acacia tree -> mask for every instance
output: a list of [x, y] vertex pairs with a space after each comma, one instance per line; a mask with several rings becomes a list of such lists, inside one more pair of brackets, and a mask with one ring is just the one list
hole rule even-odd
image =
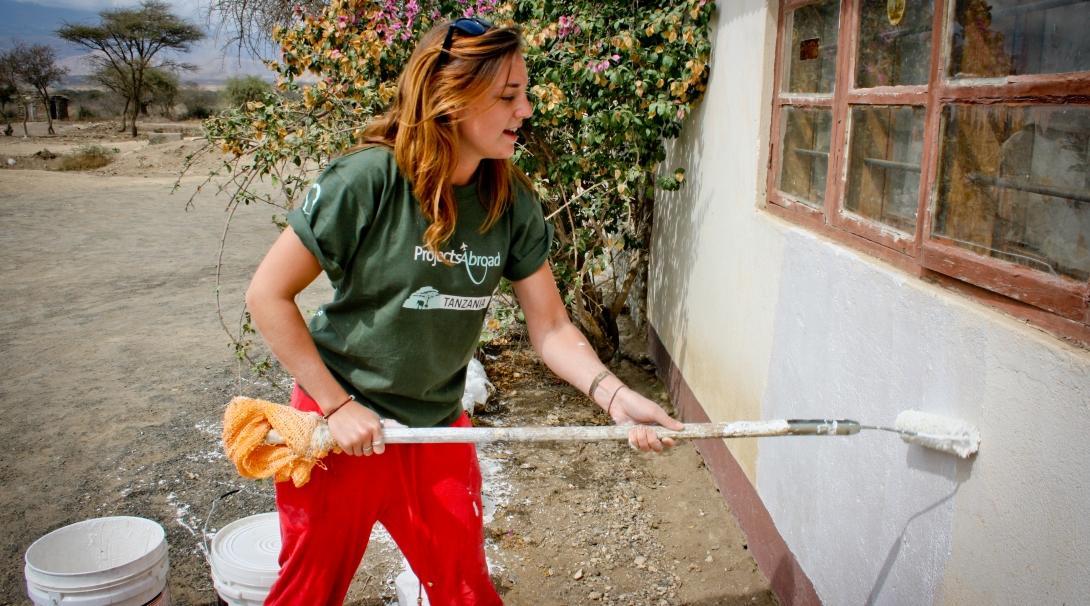
[[180, 81], [178, 75], [169, 69], [159, 68], [151, 68], [145, 76], [145, 89], [139, 97], [143, 113], [146, 114], [148, 105], [154, 105], [159, 107], [163, 115], [169, 119], [173, 119], [173, 107], [178, 100]]
[[144, 90], [147, 71], [153, 67], [153, 61], [158, 54], [164, 51], [187, 52], [191, 44], [205, 37], [199, 28], [172, 14], [167, 4], [158, 0], [144, 0], [139, 8], [105, 10], [99, 13], [100, 22], [96, 25], [67, 24], [57, 30], [57, 36], [97, 53], [96, 62], [102, 67], [107, 65], [124, 79], [127, 89], [133, 93], [131, 105], [131, 136], [137, 136], [137, 116], [140, 110], [139, 92]]
[[11, 58], [17, 78], [32, 89], [45, 106], [48, 125], [48, 134], [55, 134], [50, 104], [49, 87], [58, 82], [68, 73], [67, 69], [56, 64], [56, 55], [53, 49], [45, 45], [35, 45], [29, 46], [18, 42], [11, 51]]
[[108, 62], [102, 62], [89, 77], [92, 81], [112, 92], [124, 100], [124, 107], [121, 113], [121, 123], [118, 132], [123, 132], [127, 129], [129, 111], [134, 97], [124, 73], [117, 70]]

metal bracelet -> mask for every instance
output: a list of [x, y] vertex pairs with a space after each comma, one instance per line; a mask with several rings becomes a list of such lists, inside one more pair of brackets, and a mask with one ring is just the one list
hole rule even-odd
[[593, 402], [594, 398], [594, 394], [602, 380], [613, 374], [608, 370], [603, 370], [595, 376], [593, 380], [587, 393], [588, 396]]

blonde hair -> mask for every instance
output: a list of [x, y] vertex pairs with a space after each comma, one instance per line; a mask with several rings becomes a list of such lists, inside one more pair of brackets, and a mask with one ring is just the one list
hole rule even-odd
[[[506, 77], [503, 71], [510, 58], [523, 50], [519, 29], [494, 27], [479, 36], [455, 35], [447, 58], [442, 47], [450, 22], [445, 22], [432, 28], [421, 39], [400, 76], [397, 96], [387, 111], [368, 124], [364, 131], [364, 146], [383, 145], [392, 149], [398, 166], [411, 183], [422, 213], [429, 223], [423, 239], [424, 246], [434, 253], [453, 235], [457, 219], [457, 205], [451, 180], [456, 163], [457, 135], [455, 114], [488, 91], [498, 77]], [[480, 229], [483, 233], [495, 223], [514, 199], [516, 181], [530, 187], [527, 177], [508, 160], [483, 159], [478, 170], [478, 192], [487, 209], [487, 217]]]

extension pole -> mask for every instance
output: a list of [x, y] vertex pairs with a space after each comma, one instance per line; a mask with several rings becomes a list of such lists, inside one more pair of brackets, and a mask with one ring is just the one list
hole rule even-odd
[[[894, 427], [863, 425], [851, 419], [798, 419], [685, 424], [684, 429], [677, 431], [655, 426], [656, 435], [661, 439], [747, 438], [785, 436], [813, 436], [854, 435], [863, 430], [881, 430], [899, 434], [905, 442], [966, 458], [978, 451], [980, 439], [977, 429], [963, 422], [938, 415], [909, 410], [900, 414]], [[603, 426], [484, 427], [457, 428], [451, 427], [413, 428], [400, 426], [384, 428], [386, 444], [523, 442], [577, 441], [626, 440], [633, 425], [607, 425]], [[334, 443], [324, 420], [318, 426], [311, 437], [312, 451], [327, 450]], [[285, 444], [274, 428], [265, 439], [267, 444]]]

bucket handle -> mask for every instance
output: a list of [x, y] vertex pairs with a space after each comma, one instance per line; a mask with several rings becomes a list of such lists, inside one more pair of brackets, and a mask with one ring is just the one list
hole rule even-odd
[[208, 525], [214, 514], [218, 503], [223, 499], [231, 496], [243, 490], [243, 488], [236, 488], [221, 494], [213, 499], [201, 529], [201, 542], [203, 550], [203, 556], [207, 564], [211, 565], [210, 553], [210, 545], [208, 539]]

